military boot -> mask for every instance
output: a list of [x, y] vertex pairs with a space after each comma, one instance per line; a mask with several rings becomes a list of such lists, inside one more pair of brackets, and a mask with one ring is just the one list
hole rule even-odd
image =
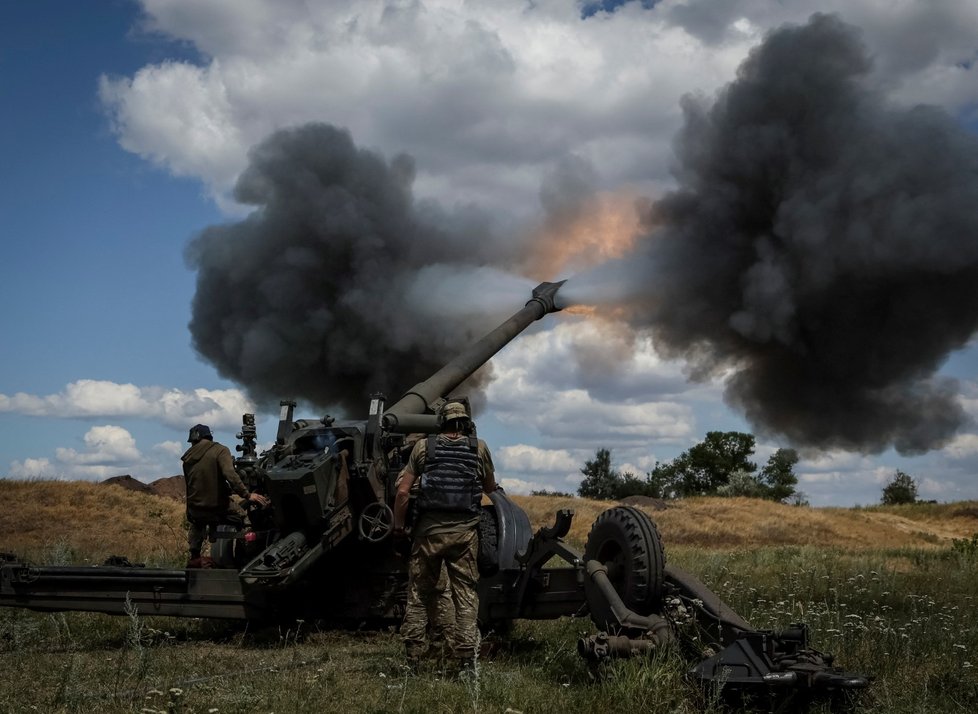
[[193, 558], [189, 560], [186, 566], [187, 569], [212, 569], [216, 567], [216, 562], [210, 556], [198, 556], [200, 557]]
[[408, 647], [405, 652], [406, 672], [412, 675], [416, 675], [420, 673], [422, 668], [423, 662], [425, 655], [425, 650], [417, 647]]

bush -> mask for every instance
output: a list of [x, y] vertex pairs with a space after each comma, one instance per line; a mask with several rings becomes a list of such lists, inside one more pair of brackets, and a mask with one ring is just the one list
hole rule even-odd
[[978, 559], [978, 533], [974, 533], [970, 539], [952, 539], [952, 551], [967, 560], [972, 561]]

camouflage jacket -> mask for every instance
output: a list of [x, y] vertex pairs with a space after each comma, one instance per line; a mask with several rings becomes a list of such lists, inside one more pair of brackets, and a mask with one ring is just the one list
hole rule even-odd
[[243, 498], [248, 498], [249, 491], [233, 467], [233, 459], [228, 448], [221, 444], [207, 439], [202, 439], [188, 449], [182, 457], [184, 474], [186, 481], [188, 511], [221, 512], [227, 509], [232, 491]]

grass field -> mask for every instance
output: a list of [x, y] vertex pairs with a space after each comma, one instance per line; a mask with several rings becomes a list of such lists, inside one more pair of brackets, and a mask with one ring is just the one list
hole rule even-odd
[[[715, 700], [685, 680], [686, 661], [668, 651], [651, 660], [615, 661], [592, 675], [576, 653], [576, 638], [593, 630], [587, 619], [517, 623], [508, 637], [488, 636], [476, 679], [459, 681], [432, 668], [416, 676], [407, 673], [395, 632], [328, 632], [304, 622], [287, 629], [256, 631], [207, 621], [75, 613], [46, 614], [0, 609], [0, 712], [459, 712], [718, 712]], [[696, 499], [650, 515], [659, 523], [670, 561], [697, 574], [756, 627], [777, 629], [802, 619], [811, 626], [816, 648], [836, 653], [839, 665], [876, 677], [862, 710], [872, 712], [975, 712], [978, 708], [978, 545], [971, 537], [978, 529], [976, 504], [952, 504], [898, 508], [824, 509], [792, 508], [748, 500]], [[38, 562], [93, 562], [112, 552], [162, 564], [184, 558], [179, 503], [86, 484], [0, 482], [0, 549], [28, 554]], [[572, 506], [579, 512], [570, 539], [580, 545], [592, 520], [607, 504], [552, 498], [519, 499], [537, 525], [552, 519], [554, 508]], [[37, 523], [41, 512], [54, 517], [24, 540], [25, 522]]]

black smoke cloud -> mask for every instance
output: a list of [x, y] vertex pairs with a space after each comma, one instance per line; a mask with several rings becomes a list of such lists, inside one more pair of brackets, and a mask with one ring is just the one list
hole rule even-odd
[[685, 122], [676, 142], [678, 188], [653, 206], [641, 263], [634, 258], [604, 272], [624, 281], [628, 264], [633, 286], [641, 296], [632, 306], [632, 322], [653, 331], [659, 351], [686, 360], [694, 376], [723, 375], [726, 398], [762, 432], [786, 436], [796, 444], [877, 452], [892, 445], [902, 453], [918, 453], [944, 444], [967, 420], [956, 399], [957, 384], [934, 376], [949, 352], [965, 345], [978, 326], [978, 140], [938, 108], [895, 108], [873, 88], [872, 64], [856, 30], [832, 16], [816, 15], [804, 26], [787, 26], [770, 34], [739, 68], [738, 77], [712, 100], [688, 97], [684, 101]]
[[[273, 134], [250, 153], [250, 164], [235, 186], [235, 199], [258, 208], [240, 222], [206, 228], [187, 248], [187, 261], [199, 272], [190, 328], [195, 349], [225, 376], [245, 386], [252, 397], [265, 406], [287, 396], [361, 416], [370, 392], [383, 391], [392, 399], [436, 370], [502, 316], [518, 309], [529, 295], [531, 284], [486, 267], [490, 255], [497, 264], [505, 263], [507, 246], [493, 235], [485, 216], [470, 208], [448, 213], [433, 204], [420, 204], [412, 198], [413, 162], [403, 154], [389, 162], [376, 154], [356, 147], [347, 132], [325, 124], [311, 124]], [[477, 311], [464, 303], [473, 291], [481, 294]], [[478, 377], [469, 387], [478, 391]]]
[[[651, 330], [660, 353], [685, 361], [694, 377], [722, 376], [728, 402], [743, 412], [760, 433], [784, 436], [795, 444], [875, 452], [893, 446], [906, 454], [943, 445], [966, 422], [953, 381], [934, 376], [948, 354], [966, 344], [978, 325], [978, 140], [938, 108], [892, 106], [876, 88], [877, 76], [856, 30], [831, 16], [816, 15], [804, 26], [788, 26], [770, 34], [739, 69], [738, 77], [713, 99], [686, 97], [685, 123], [676, 140], [676, 189], [654, 204], [647, 216], [649, 230], [634, 254], [571, 279], [560, 292], [564, 302], [612, 303], [638, 330]], [[521, 304], [532, 284], [501, 272], [565, 250], [548, 239], [501, 240], [487, 215], [473, 209], [447, 211], [412, 199], [413, 164], [406, 156], [387, 160], [355, 146], [347, 133], [323, 124], [277, 132], [254, 150], [234, 195], [257, 210], [241, 222], [206, 229], [188, 248], [188, 262], [199, 271], [191, 329], [197, 351], [264, 404], [289, 395], [359, 415], [370, 391], [399, 395]], [[594, 176], [571, 160], [549, 180], [540, 197], [551, 222], [585, 207]]]

